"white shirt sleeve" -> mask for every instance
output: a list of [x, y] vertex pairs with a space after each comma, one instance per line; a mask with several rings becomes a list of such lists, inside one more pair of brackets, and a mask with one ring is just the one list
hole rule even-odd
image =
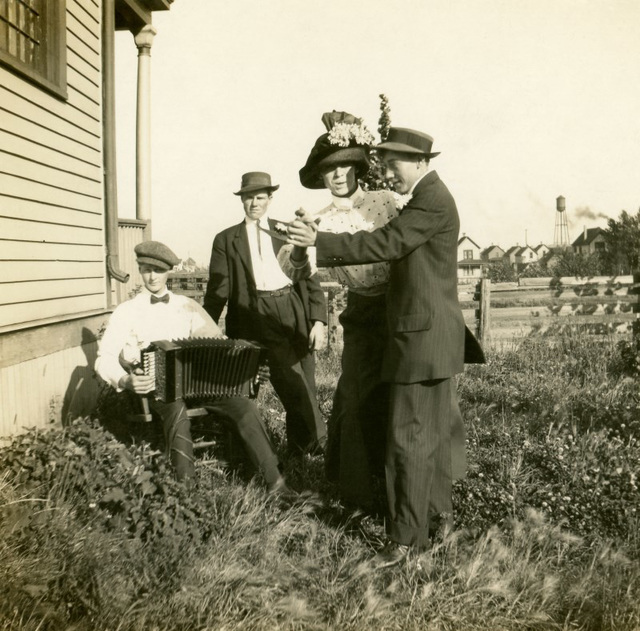
[[190, 337], [206, 338], [215, 338], [224, 336], [220, 328], [199, 303], [190, 298], [185, 304], [184, 309], [190, 318]]
[[130, 355], [126, 358], [129, 362], [134, 360], [133, 353], [124, 349], [130, 347], [130, 335], [129, 318], [127, 312], [131, 311], [128, 307], [128, 302], [117, 307], [111, 316], [103, 336], [100, 341], [97, 359], [95, 365], [95, 369], [102, 379], [111, 385], [118, 391], [122, 390], [118, 385], [121, 378], [127, 374], [119, 360], [120, 352]]

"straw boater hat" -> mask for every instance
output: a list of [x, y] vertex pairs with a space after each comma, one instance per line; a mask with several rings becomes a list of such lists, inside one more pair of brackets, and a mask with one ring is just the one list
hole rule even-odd
[[236, 195], [240, 195], [261, 190], [266, 190], [270, 193], [278, 189], [280, 185], [272, 185], [270, 173], [262, 172], [249, 172], [242, 175], [240, 190], [234, 193]]
[[431, 152], [433, 142], [433, 138], [427, 134], [406, 128], [390, 127], [386, 140], [375, 147], [376, 152], [385, 151], [393, 151], [402, 153], [419, 154], [424, 155], [429, 159], [440, 154], [440, 152]]
[[303, 186], [310, 189], [321, 189], [325, 187], [321, 174], [323, 170], [337, 164], [346, 163], [355, 164], [357, 177], [361, 178], [366, 174], [369, 168], [368, 155], [374, 139], [361, 120], [346, 112], [339, 112], [335, 111], [323, 114], [322, 120], [328, 131], [317, 139], [304, 167], [299, 170], [300, 181]]

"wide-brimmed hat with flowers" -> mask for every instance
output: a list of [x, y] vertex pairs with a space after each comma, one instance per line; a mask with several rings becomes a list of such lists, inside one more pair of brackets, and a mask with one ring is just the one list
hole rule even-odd
[[323, 114], [322, 121], [328, 131], [317, 139], [310, 153], [305, 165], [299, 172], [300, 181], [303, 186], [310, 189], [321, 189], [326, 187], [321, 174], [323, 170], [337, 164], [347, 163], [355, 165], [357, 177], [363, 177], [369, 169], [369, 163], [368, 154], [375, 139], [360, 119], [346, 112], [335, 111]]

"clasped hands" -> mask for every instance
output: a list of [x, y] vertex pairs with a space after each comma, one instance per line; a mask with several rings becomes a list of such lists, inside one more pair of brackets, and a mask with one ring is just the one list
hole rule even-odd
[[287, 234], [287, 243], [301, 248], [311, 247], [315, 245], [318, 229], [317, 223], [312, 214], [301, 208], [295, 211], [296, 219], [288, 225]]

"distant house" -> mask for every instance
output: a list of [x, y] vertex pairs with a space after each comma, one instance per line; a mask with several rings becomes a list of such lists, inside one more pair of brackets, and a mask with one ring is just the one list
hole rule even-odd
[[521, 246], [517, 245], [509, 248], [506, 252], [504, 257], [509, 263], [514, 270], [518, 273], [522, 271], [529, 264], [538, 261], [538, 257], [535, 251], [529, 245]]
[[519, 254], [522, 249], [522, 246], [516, 245], [507, 249], [504, 257], [515, 270], [520, 262]]
[[175, 271], [180, 272], [184, 272], [191, 273], [197, 270], [198, 266], [194, 259], [190, 257], [186, 258], [188, 259], [182, 261], [176, 266]]
[[546, 245], [541, 243], [538, 245], [533, 247], [533, 251], [536, 253], [538, 262], [539, 261], [541, 261], [545, 255], [549, 252], [550, 252], [550, 248]]
[[539, 259], [539, 263], [544, 266], [551, 274], [559, 265], [563, 255], [566, 252], [566, 248], [550, 248], [548, 252], [547, 252]]
[[586, 226], [580, 235], [572, 244], [573, 251], [577, 254], [590, 255], [595, 253], [605, 251], [607, 240], [603, 229], [599, 227], [591, 228], [586, 228]]
[[532, 247], [525, 245], [521, 249], [518, 255], [520, 265], [525, 266], [538, 260], [538, 255]]
[[460, 283], [477, 281], [482, 275], [482, 269], [485, 263], [481, 258], [481, 248], [469, 237], [463, 234], [458, 241], [458, 282]]
[[[0, 436], [5, 437], [30, 426], [44, 428], [89, 411], [95, 391], [93, 368], [99, 332], [116, 304], [125, 296], [117, 281], [127, 281], [132, 271], [132, 246], [143, 239], [148, 223], [145, 219], [119, 222], [115, 190], [115, 90], [114, 51], [116, 30], [130, 30], [140, 52], [137, 69], [148, 70], [152, 11], [169, 9], [172, 0], [6, 0], [0, 3], [0, 232], [2, 239], [0, 259]], [[135, 49], [130, 63], [136, 63]]]
[[500, 246], [496, 245], [492, 245], [487, 248], [481, 252], [481, 259], [485, 261], [494, 261], [501, 260], [505, 257], [505, 252]]

